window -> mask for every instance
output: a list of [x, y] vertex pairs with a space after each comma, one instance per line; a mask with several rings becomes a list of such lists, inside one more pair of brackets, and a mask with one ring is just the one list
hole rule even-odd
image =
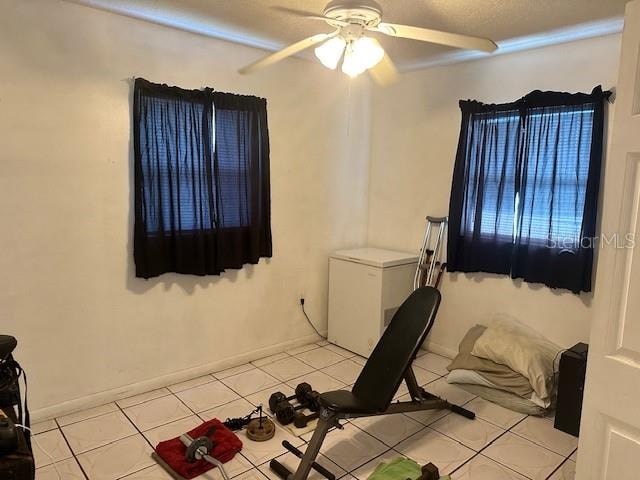
[[[520, 118], [518, 112], [508, 111], [507, 112], [485, 113], [478, 114], [471, 119], [472, 124], [468, 134], [469, 155], [473, 160], [469, 166], [469, 201], [479, 201], [481, 208], [480, 215], [474, 215], [472, 209], [466, 210], [464, 232], [474, 232], [477, 221], [480, 235], [484, 237], [500, 236], [505, 241], [511, 241], [514, 232], [515, 214], [515, 191], [516, 161]], [[484, 162], [478, 161], [485, 155], [495, 158], [496, 162]], [[477, 182], [478, 178], [483, 178], [484, 182]]]
[[247, 263], [257, 263], [260, 257], [271, 257], [269, 166], [269, 146], [265, 99], [215, 92], [210, 89], [190, 91], [137, 79], [135, 84], [134, 116], [135, 212], [134, 255], [137, 276], [148, 278], [167, 272], [173, 272], [203, 275], [218, 274], [228, 268], [238, 268]]
[[[593, 124], [593, 108], [578, 107], [561, 112], [557, 115], [550, 115], [538, 109], [530, 115], [527, 124], [520, 128], [520, 115], [518, 111], [501, 112], [497, 115], [480, 114], [473, 117], [473, 121], [470, 156], [477, 157], [480, 151], [501, 160], [488, 164], [484, 173], [482, 210], [480, 230], [480, 236], [490, 236], [494, 234], [511, 239], [518, 229], [519, 209], [524, 208], [519, 201], [520, 193], [515, 191], [517, 180], [517, 160], [518, 134], [522, 134], [527, 145], [525, 165], [534, 164], [539, 156], [556, 156], [558, 164], [554, 167], [553, 162], [544, 162], [549, 169], [557, 168], [557, 171], [538, 171], [528, 177], [527, 191], [538, 187], [540, 197], [531, 206], [530, 222], [523, 222], [522, 236], [542, 244], [550, 242], [567, 244], [579, 242], [584, 204], [588, 176], [591, 139]], [[537, 141], [543, 129], [549, 130], [549, 137], [540, 145]], [[475, 227], [475, 216], [471, 216], [464, 230], [473, 231]], [[470, 166], [470, 178], [477, 178], [476, 163]], [[549, 197], [555, 187], [560, 195], [552, 203]], [[471, 184], [471, 196], [479, 195], [472, 190], [479, 188], [479, 184]], [[487, 135], [486, 129], [495, 130], [495, 135]], [[550, 203], [553, 209], [552, 216], [546, 209]], [[549, 230], [549, 216], [553, 220]], [[544, 146], [549, 143], [553, 146], [549, 149]], [[487, 137], [492, 138], [486, 146]], [[531, 136], [527, 130], [532, 130]]]
[[202, 142], [202, 132], [211, 128], [207, 124], [211, 110], [208, 105], [181, 98], [148, 97], [140, 103], [139, 133], [137, 137], [140, 151], [139, 161], [141, 174], [147, 188], [143, 188], [144, 219], [143, 223], [146, 233], [150, 235], [162, 235], [176, 231], [187, 232], [214, 228], [208, 196], [206, 165], [211, 162], [214, 147], [212, 142]]
[[[528, 238], [533, 243], [552, 246], [562, 244], [565, 248], [573, 250], [577, 249], [583, 235], [582, 227], [589, 175], [593, 128], [594, 104], [531, 109], [524, 130], [524, 152], [522, 184], [516, 197], [517, 208], [522, 210], [520, 231], [523, 238]], [[520, 195], [524, 198], [520, 204]]]
[[590, 291], [592, 254], [592, 243], [584, 240], [594, 238], [602, 146], [603, 103], [608, 94], [598, 87], [590, 94], [569, 94], [537, 91], [512, 104], [487, 105], [472, 101], [461, 102], [463, 119], [452, 187], [448, 252], [449, 271], [469, 272], [480, 271], [505, 274], [554, 287], [568, 288], [575, 292]]

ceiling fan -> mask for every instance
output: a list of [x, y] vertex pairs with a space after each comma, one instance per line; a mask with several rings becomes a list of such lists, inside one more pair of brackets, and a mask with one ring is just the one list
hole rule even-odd
[[492, 40], [411, 26], [382, 22], [382, 9], [375, 0], [333, 0], [327, 4], [322, 15], [304, 11], [282, 7], [273, 8], [296, 16], [324, 21], [335, 29], [332, 33], [321, 33], [301, 40], [240, 69], [239, 73], [248, 74], [277, 62], [313, 46], [317, 57], [326, 68], [336, 69], [342, 59], [342, 71], [349, 76], [354, 77], [368, 70], [375, 82], [383, 86], [388, 85], [396, 81], [398, 73], [394, 64], [376, 39], [364, 34], [368, 32], [376, 32], [395, 37], [406, 38], [460, 48], [491, 52], [498, 48]]

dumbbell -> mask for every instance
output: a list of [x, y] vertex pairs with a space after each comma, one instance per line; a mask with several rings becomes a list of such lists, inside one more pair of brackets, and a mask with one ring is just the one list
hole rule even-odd
[[281, 401], [276, 407], [275, 411], [276, 419], [283, 425], [288, 425], [293, 421], [297, 411], [308, 407], [306, 404], [296, 405], [297, 406], [292, 405], [289, 401]]
[[304, 402], [299, 405], [294, 406], [290, 402], [285, 400], [279, 403], [276, 407], [275, 412], [277, 420], [283, 425], [287, 425], [294, 421], [297, 411], [307, 408], [315, 412], [319, 411], [320, 407], [319, 402], [319, 393], [316, 391], [311, 391], [307, 396]]
[[287, 402], [296, 398], [300, 404], [305, 403], [307, 399], [308, 394], [312, 392], [312, 388], [310, 384], [304, 382], [297, 385], [294, 395], [288, 397], [283, 393], [278, 391], [272, 394], [269, 399], [269, 405], [271, 413], [276, 413], [276, 409], [281, 402]]
[[418, 480], [439, 480], [440, 476], [438, 468], [432, 463], [428, 463], [422, 467], [421, 471], [422, 473]]
[[294, 417], [293, 422], [295, 427], [300, 428], [305, 428], [308, 424], [310, 422], [320, 417], [317, 411], [309, 415], [306, 415], [301, 412], [297, 412]]
[[318, 412], [320, 409], [319, 396], [320, 396], [319, 392], [315, 391], [312, 391], [307, 394], [306, 402], [305, 403], [308, 409], [312, 411], [313, 412]]

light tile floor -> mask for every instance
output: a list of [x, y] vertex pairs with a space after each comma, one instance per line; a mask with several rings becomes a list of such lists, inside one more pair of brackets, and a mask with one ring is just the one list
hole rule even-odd
[[[307, 381], [319, 391], [346, 388], [355, 381], [365, 359], [323, 340], [246, 364], [101, 406], [34, 425], [35, 438], [34, 451], [37, 467], [36, 480], [102, 480], [135, 479], [160, 480], [171, 479], [150, 457], [153, 447], [161, 440], [175, 437], [210, 419], [244, 416], [258, 404], [267, 404], [269, 395], [278, 390], [290, 395], [298, 382]], [[570, 480], [574, 479], [577, 439], [554, 429], [552, 419], [525, 416], [505, 409], [474, 396], [446, 382], [444, 377], [449, 360], [432, 353], [420, 355], [414, 365], [419, 382], [433, 393], [465, 406], [476, 413], [477, 419], [472, 421], [448, 412], [428, 412], [359, 419], [344, 423], [344, 429], [329, 432], [318, 461], [344, 480], [366, 480], [379, 463], [401, 455], [411, 457], [421, 464], [432, 462], [438, 466], [442, 474], [451, 474], [454, 480]], [[284, 439], [304, 450], [311, 434], [299, 438], [278, 427], [276, 437], [267, 443], [252, 442], [241, 432], [244, 448], [225, 468], [234, 480], [278, 480], [268, 468], [268, 461], [275, 457], [293, 470], [299, 460], [280, 446]], [[222, 480], [215, 468], [198, 479]], [[401, 388], [396, 398], [405, 399], [407, 392]], [[323, 480], [318, 474], [312, 473], [309, 480]]]

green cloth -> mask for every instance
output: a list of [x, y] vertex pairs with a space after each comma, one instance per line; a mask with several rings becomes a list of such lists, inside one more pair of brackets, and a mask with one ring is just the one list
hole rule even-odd
[[408, 479], [415, 480], [421, 476], [421, 467], [413, 460], [402, 457], [399, 457], [392, 460], [387, 463], [383, 462], [378, 465], [374, 471], [368, 478], [368, 480], [406, 480]]

